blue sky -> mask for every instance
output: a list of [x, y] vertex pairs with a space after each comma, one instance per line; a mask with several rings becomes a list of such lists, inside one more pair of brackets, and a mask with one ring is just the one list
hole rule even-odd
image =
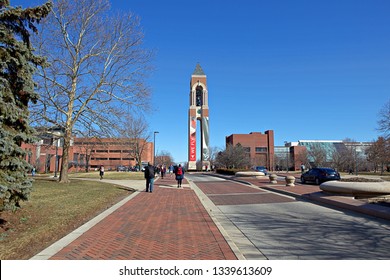
[[[275, 130], [275, 145], [283, 145], [284, 141], [311, 140], [341, 140], [348, 137], [360, 141], [370, 141], [378, 137], [377, 124], [379, 110], [390, 98], [390, 0], [329, 0], [325, 1], [249, 0], [240, 1], [224, 0], [200, 0], [196, 1], [176, 0], [157, 1], [149, 0], [111, 0], [112, 8], [135, 13], [140, 17], [145, 36], [145, 47], [156, 50], [156, 56], [153, 62], [155, 69], [148, 80], [153, 96], [153, 113], [148, 116], [151, 131], [160, 131], [156, 138], [156, 151], [169, 151], [177, 162], [187, 161], [189, 86], [190, 78], [198, 62], [207, 76], [208, 83], [210, 116], [210, 146], [224, 148], [226, 136], [237, 133], [263, 132], [267, 130]], [[45, 3], [38, 0], [23, 1], [13, 0], [11, 4], [24, 6]]]

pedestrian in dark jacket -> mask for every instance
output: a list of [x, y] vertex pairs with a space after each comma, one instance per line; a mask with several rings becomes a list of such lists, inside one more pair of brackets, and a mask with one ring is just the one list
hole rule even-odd
[[146, 192], [151, 192], [152, 194], [154, 186], [155, 170], [154, 165], [153, 167], [150, 163], [150, 161], [146, 167], [145, 166], [144, 176], [146, 180]]

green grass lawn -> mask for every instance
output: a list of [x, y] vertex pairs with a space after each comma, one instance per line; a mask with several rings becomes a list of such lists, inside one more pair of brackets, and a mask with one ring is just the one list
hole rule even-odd
[[[69, 184], [59, 184], [58, 182], [45, 178], [36, 177], [33, 187], [34, 187], [29, 201], [21, 203], [22, 208], [14, 212], [0, 212], [0, 259], [4, 260], [9, 259], [28, 259], [102, 212], [133, 192], [120, 186], [101, 182], [72, 179]], [[123, 175], [117, 172], [120, 177]]]

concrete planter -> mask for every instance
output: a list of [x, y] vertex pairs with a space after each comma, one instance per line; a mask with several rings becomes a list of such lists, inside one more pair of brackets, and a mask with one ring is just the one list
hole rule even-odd
[[271, 174], [269, 175], [270, 183], [275, 184], [277, 183], [277, 175], [275, 174]]
[[296, 178], [293, 176], [286, 176], [285, 180], [286, 182], [286, 186], [295, 186], [295, 182]]
[[237, 177], [263, 177], [266, 175], [262, 172], [252, 171], [238, 171], [240, 172], [236, 172], [235, 175]]
[[345, 195], [350, 195], [356, 198], [373, 198], [377, 197], [387, 199], [385, 200], [390, 200], [390, 182], [351, 182], [333, 181], [329, 181], [321, 184], [320, 189], [326, 192], [331, 193]]

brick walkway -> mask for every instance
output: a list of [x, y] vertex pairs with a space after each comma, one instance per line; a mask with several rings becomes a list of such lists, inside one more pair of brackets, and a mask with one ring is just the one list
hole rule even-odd
[[260, 189], [256, 189], [245, 185], [227, 181], [227, 182], [216, 183], [214, 182], [197, 182], [197, 186], [201, 189], [203, 193], [207, 195], [212, 202], [216, 205], [237, 205], [252, 204], [271, 203], [292, 202], [296, 200], [268, 192]]
[[52, 257], [51, 259], [64, 260], [91, 259], [118, 260], [122, 259], [129, 260], [232, 260], [237, 259], [222, 235], [204, 208], [193, 190], [186, 185], [181, 189], [177, 189], [175, 180], [169, 177], [156, 181], [154, 193], [140, 193], [102, 221], [93, 227]]

